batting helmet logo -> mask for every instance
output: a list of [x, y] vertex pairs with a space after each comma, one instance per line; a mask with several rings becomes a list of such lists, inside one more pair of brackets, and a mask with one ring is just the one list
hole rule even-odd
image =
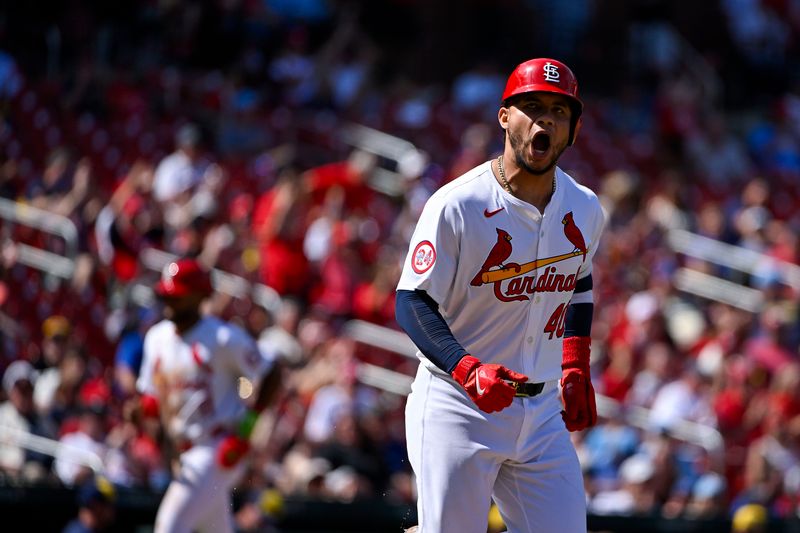
[[558, 70], [558, 66], [548, 61], [544, 64], [543, 69], [543, 73], [545, 81], [552, 82], [558, 84], [560, 80], [560, 74]]

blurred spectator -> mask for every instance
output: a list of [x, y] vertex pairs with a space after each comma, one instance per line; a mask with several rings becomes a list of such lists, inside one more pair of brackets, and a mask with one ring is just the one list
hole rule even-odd
[[291, 29], [282, 49], [271, 62], [268, 67], [269, 76], [281, 89], [281, 100], [293, 106], [300, 106], [309, 104], [317, 97], [318, 85], [314, 73], [315, 65], [309, 47], [308, 27], [300, 25]]
[[387, 475], [379, 453], [374, 444], [362, 430], [356, 416], [351, 413], [346, 413], [338, 418], [336, 425], [330, 437], [318, 447], [315, 455], [324, 459], [331, 465], [332, 471], [325, 475], [325, 485], [336, 499], [349, 501], [357, 497], [367, 497], [384, 489], [387, 481]]
[[0, 50], [0, 101], [5, 101], [17, 95], [22, 88], [23, 82], [19, 67], [13, 57], [6, 50]]
[[640, 406], [650, 408], [662, 386], [668, 382], [673, 376], [672, 370], [676, 357], [668, 345], [664, 343], [652, 343], [644, 350], [643, 361], [633, 380], [629, 394], [626, 398], [626, 402], [630, 405]]
[[313, 498], [319, 498], [323, 497], [325, 475], [332, 470], [329, 462], [323, 458], [312, 456], [310, 446], [306, 443], [298, 443], [288, 450], [281, 465], [281, 471], [277, 479], [277, 485], [283, 493], [288, 495], [307, 496]]
[[67, 318], [61, 315], [52, 315], [43, 321], [42, 326], [43, 342], [42, 342], [43, 368], [48, 368], [56, 366], [59, 364], [63, 355], [64, 348], [71, 332], [71, 327]]
[[60, 384], [60, 367], [68, 347], [68, 340], [71, 332], [71, 328], [67, 318], [61, 315], [54, 315], [47, 318], [42, 324], [42, 358], [37, 363], [41, 372], [36, 381], [34, 392], [34, 398], [37, 409], [41, 411], [48, 411], [52, 404], [54, 395]]
[[756, 2], [743, 0], [725, 0], [720, 2], [733, 38], [736, 44], [744, 54], [750, 65], [754, 67], [763, 67], [782, 64], [790, 33], [785, 20], [767, 3]]
[[588, 472], [595, 484], [601, 487], [606, 486], [617, 479], [619, 466], [628, 458], [636, 453], [639, 442], [639, 437], [636, 430], [623, 424], [617, 418], [613, 417], [608, 419], [606, 423], [590, 429], [583, 440], [581, 465]]
[[115, 524], [116, 514], [116, 492], [113, 486], [107, 479], [100, 477], [91, 477], [81, 484], [77, 490], [78, 516], [65, 526], [63, 533], [100, 533], [104, 531], [112, 531]]
[[452, 104], [455, 109], [476, 117], [489, 121], [495, 118], [494, 108], [497, 101], [497, 95], [502, 94], [505, 84], [504, 76], [500, 74], [496, 66], [489, 62], [479, 62], [476, 67], [461, 74], [454, 79], [452, 91]]
[[67, 486], [77, 486], [82, 484], [93, 475], [92, 467], [97, 465], [99, 461], [106, 464], [113, 481], [128, 482], [127, 474], [124, 470], [124, 466], [117, 464], [121, 459], [119, 450], [110, 450], [105, 441], [108, 433], [108, 428], [106, 424], [107, 410], [104, 404], [100, 401], [91, 401], [82, 403], [78, 417], [76, 430], [64, 434], [58, 441], [63, 445], [57, 452], [54, 464], [55, 473], [63, 484]]
[[41, 177], [30, 181], [27, 186], [26, 196], [33, 206], [45, 209], [53, 209], [70, 189], [70, 178], [71, 154], [67, 149], [60, 147], [49, 153]]
[[320, 357], [327, 359], [327, 372], [316, 372], [323, 379], [325, 384], [316, 389], [309, 405], [304, 426], [304, 435], [309, 442], [316, 444], [323, 443], [333, 436], [342, 417], [356, 412], [357, 392], [359, 388], [355, 378], [356, 362], [352, 359], [351, 344], [346, 341], [340, 340], [332, 343], [325, 354]]
[[707, 473], [702, 476], [696, 481], [691, 490], [691, 497], [687, 504], [685, 513], [687, 517], [694, 519], [699, 519], [718, 518], [724, 516], [727, 510], [726, 493], [726, 482], [724, 478], [718, 474], [714, 473]]
[[160, 245], [164, 232], [162, 213], [152, 201], [153, 175], [153, 165], [143, 160], [137, 160], [116, 188], [107, 204], [98, 213], [95, 228], [95, 238], [97, 243], [98, 255], [103, 264], [110, 265], [116, 279], [123, 283], [129, 282], [139, 274], [139, 256], [145, 247]]
[[354, 318], [377, 324], [391, 327], [394, 323], [395, 291], [394, 292], [395, 280], [399, 277], [398, 269], [401, 262], [393, 262], [386, 264], [382, 262], [372, 269], [372, 275], [356, 285], [353, 293], [352, 312]]
[[688, 140], [686, 148], [688, 158], [697, 173], [712, 187], [730, 187], [741, 183], [748, 177], [752, 170], [750, 162], [744, 144], [729, 131], [724, 116], [718, 113], [712, 113], [704, 124], [704, 129], [698, 129], [693, 137]]
[[[38, 411], [52, 419], [56, 424], [62, 424], [77, 412], [79, 392], [87, 375], [87, 357], [80, 347], [69, 347], [57, 368], [47, 368], [37, 381], [34, 391], [34, 400]], [[50, 378], [51, 382], [42, 382], [42, 377]]]
[[653, 513], [656, 509], [657, 503], [651, 480], [655, 472], [652, 459], [641, 453], [628, 458], [620, 464], [619, 473], [620, 484], [618, 488], [600, 491], [593, 497], [588, 506], [590, 512], [598, 514], [645, 515]]
[[307, 227], [306, 214], [309, 208], [309, 201], [307, 183], [292, 169], [285, 169], [281, 173], [275, 186], [260, 197], [256, 202], [253, 215], [252, 230], [259, 244], [260, 250], [260, 270], [262, 282], [271, 287], [283, 296], [305, 297], [309, 282], [310, 268], [308, 260], [304, 254], [302, 245]]
[[773, 398], [765, 415], [763, 428], [764, 434], [753, 442], [748, 450], [745, 468], [745, 486], [739, 497], [740, 501], [748, 501], [769, 506], [774, 504], [784, 486], [784, 478], [792, 469], [800, 465], [800, 449], [786, 422], [791, 416], [793, 408], [787, 398], [781, 396]]
[[263, 310], [269, 317], [267, 325], [259, 333], [258, 342], [262, 349], [275, 351], [289, 366], [296, 367], [305, 362], [305, 355], [296, 337], [298, 325], [301, 314], [301, 310], [297, 302], [287, 298], [282, 301], [279, 309], [273, 313]]
[[733, 515], [732, 526], [733, 533], [766, 533], [769, 520], [768, 511], [763, 505], [757, 504], [748, 504], [742, 506], [735, 511]]
[[0, 404], [0, 425], [6, 438], [0, 445], [0, 469], [13, 480], [32, 482], [41, 481], [49, 470], [52, 460], [49, 456], [28, 450], [20, 444], [18, 439], [23, 439], [26, 434], [49, 438], [55, 438], [55, 429], [49, 419], [36, 413], [33, 397], [34, 386], [38, 374], [27, 361], [19, 360], [8, 365], [3, 375], [3, 389], [9, 400]]
[[708, 393], [709, 381], [699, 370], [693, 361], [684, 366], [684, 371], [679, 378], [663, 386], [656, 395], [653, 401], [650, 414], [650, 423], [655, 430], [671, 430], [679, 422], [685, 420], [712, 426], [716, 425], [712, 409], [708, 400]]
[[[626, 342], [616, 342], [609, 346], [607, 354], [608, 363], [599, 380], [599, 392], [613, 399], [621, 402], [625, 401], [632, 386], [636, 375], [637, 377], [633, 350]], [[640, 391], [643, 386], [640, 382]], [[645, 394], [643, 391], [638, 394]]]
[[78, 416], [77, 428], [61, 437], [59, 441], [62, 445], [56, 455], [56, 459], [53, 465], [56, 474], [63, 484], [69, 487], [81, 485], [93, 475], [90, 461], [98, 459], [102, 462], [105, 458], [107, 449], [104, 442], [106, 435], [105, 419], [106, 413], [105, 409], [100, 403], [92, 405], [83, 405]]
[[153, 190], [154, 198], [160, 202], [168, 202], [177, 201], [179, 196], [199, 185], [208, 166], [207, 162], [202, 159], [200, 150], [201, 134], [199, 127], [193, 124], [184, 124], [175, 135], [175, 151], [163, 159], [156, 167], [153, 184]]
[[114, 381], [118, 391], [123, 397], [130, 397], [136, 392], [135, 383], [138, 377], [143, 357], [144, 336], [138, 320], [134, 320], [123, 329], [120, 335], [115, 356], [115, 372]]
[[796, 112], [791, 104], [793, 97], [786, 95], [773, 104], [772, 115], [768, 120], [764, 120], [752, 127], [748, 134], [747, 139], [748, 146], [755, 160], [764, 171], [782, 180], [795, 179], [800, 175], [800, 148], [797, 141], [798, 133], [796, 127]]
[[[448, 172], [448, 176], [453, 177], [457, 177], [486, 160], [490, 158], [490, 149], [494, 133], [493, 129], [485, 123], [475, 123], [466, 128], [460, 138], [460, 143], [451, 167]], [[481, 109], [489, 109], [492, 107], [481, 104]]]

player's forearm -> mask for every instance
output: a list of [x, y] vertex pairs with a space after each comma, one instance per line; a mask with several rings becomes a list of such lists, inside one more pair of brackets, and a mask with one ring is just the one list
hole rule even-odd
[[593, 282], [591, 274], [579, 280], [576, 284], [572, 299], [566, 313], [565, 320], [565, 338], [574, 337], [590, 337], [592, 324], [594, 304], [592, 291], [593, 287]]
[[257, 386], [256, 394], [252, 403], [249, 407], [256, 412], [260, 412], [270, 406], [277, 398], [281, 382], [281, 364], [276, 360], [269, 372], [265, 375]]
[[439, 312], [437, 303], [423, 291], [398, 290], [396, 297], [396, 318], [399, 325], [403, 328], [420, 351], [432, 362], [447, 373], [451, 373], [463, 356], [468, 354], [467, 350], [456, 340], [445, 320]]
[[569, 304], [566, 314], [565, 321], [565, 338], [572, 337], [589, 337], [591, 334], [592, 321], [594, 304], [590, 303]]

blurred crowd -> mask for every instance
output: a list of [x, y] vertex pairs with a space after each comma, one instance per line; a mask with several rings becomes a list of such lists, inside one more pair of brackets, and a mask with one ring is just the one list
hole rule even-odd
[[[726, 516], [747, 504], [762, 504], [775, 518], [800, 515], [800, 289], [781, 264], [800, 264], [800, 52], [800, 5], [797, 1], [720, 0], [702, 8], [721, 18], [719, 48], [710, 48], [707, 34], [688, 42], [693, 20], [673, 16], [668, 2], [645, 2], [628, 10], [616, 2], [582, 3], [567, 14], [556, 1], [503, 2], [493, 8], [469, 4], [470, 15], [528, 21], [540, 31], [533, 42], [513, 33], [471, 56], [440, 49], [444, 41], [427, 35], [450, 11], [437, 3], [389, 1], [381, 10], [368, 2], [200, 1], [117, 2], [113, 9], [80, 0], [43, 15], [16, 4], [0, 19], [0, 190], [2, 198], [68, 218], [78, 228], [76, 248], [40, 229], [2, 219], [0, 265], [0, 427], [58, 440], [67, 445], [55, 456], [0, 442], [1, 482], [81, 484], [92, 474], [69, 454], [102, 458], [106, 475], [115, 485], [163, 490], [171, 474], [160, 428], [136, 417], [131, 404], [146, 329], [161, 317], [158, 303], [139, 296], [159, 275], [141, 260], [148, 249], [198, 257], [207, 265], [268, 286], [280, 296], [280, 306], [266, 306], [254, 295], [215, 295], [207, 309], [239, 323], [288, 362], [284, 396], [264, 431], [241, 494], [240, 528], [259, 524], [274, 492], [344, 501], [377, 497], [408, 504], [416, 498], [404, 448], [403, 397], [365, 385], [358, 380], [358, 364], [365, 361], [411, 375], [414, 361], [348, 339], [342, 327], [353, 318], [394, 329], [394, 291], [414, 221], [433, 190], [498, 153], [503, 143], [495, 115], [506, 76], [517, 62], [536, 55], [558, 55], [576, 70], [586, 107], [583, 130], [560, 166], [599, 194], [609, 220], [594, 269], [593, 373], [595, 388], [620, 408], [574, 439], [584, 470], [590, 512], [695, 517]], [[666, 236], [682, 229], [763, 255], [751, 273], [675, 253]], [[674, 279], [686, 267], [758, 292], [758, 312], [677, 290]], [[411, 141], [425, 157], [409, 162], [377, 157], [341, 134], [353, 122]], [[73, 258], [75, 267], [67, 280], [20, 262], [22, 243]], [[680, 435], [682, 420], [718, 429], [723, 446], [701, 446]], [[613, 59], [596, 56], [591, 43], [610, 42], [613, 27], [630, 51]], [[453, 30], [469, 36], [476, 23], [453, 17]], [[639, 407], [650, 410], [642, 424], [626, 423]], [[545, 12], [570, 32], [556, 33], [541, 16]], [[426, 36], [411, 44], [399, 23]], [[444, 68], [421, 58], [452, 59]], [[388, 172], [393, 186], [380, 186]]]

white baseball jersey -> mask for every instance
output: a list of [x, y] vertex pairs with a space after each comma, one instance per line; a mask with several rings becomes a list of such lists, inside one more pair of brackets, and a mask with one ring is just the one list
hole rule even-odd
[[[489, 161], [440, 188], [427, 202], [416, 227], [398, 286], [400, 290], [424, 290], [440, 305], [439, 310], [459, 343], [471, 354], [483, 362], [500, 364], [528, 376], [530, 382], [542, 382], [560, 378], [565, 315], [568, 304], [591, 302], [591, 294], [572, 295], [576, 282], [591, 273], [591, 263], [604, 223], [604, 216], [596, 195], [559, 169], [555, 172], [556, 190], [542, 215], [538, 209], [506, 192], [495, 179]], [[418, 352], [424, 364], [432, 371], [444, 374]]]
[[256, 385], [272, 366], [272, 359], [260, 351], [254, 339], [240, 328], [215, 317], [203, 317], [188, 331], [180, 335], [171, 321], [164, 320], [150, 328], [145, 337], [143, 362], [137, 384], [138, 391], [157, 397], [167, 433], [177, 445], [195, 443], [211, 438], [216, 429], [225, 428], [230, 429], [245, 413], [246, 408], [238, 393], [239, 377], [245, 377]]
[[591, 291], [572, 294], [578, 280], [588, 276], [604, 220], [596, 195], [556, 168], [556, 189], [544, 212], [506, 192], [495, 179], [489, 161], [441, 188], [427, 202], [413, 235], [398, 290], [425, 290], [439, 305], [439, 310], [458, 341], [474, 356], [487, 363], [497, 363], [528, 376], [530, 382], [546, 382], [540, 395], [514, 399], [508, 407], [491, 415], [478, 409], [461, 386], [423, 356], [406, 405], [406, 434], [409, 459], [417, 477], [419, 533], [484, 533], [491, 499], [496, 502], [510, 533], [537, 531], [586, 532], [585, 497], [580, 466], [562, 418], [558, 389], [567, 304], [591, 302]]
[[257, 384], [273, 365], [272, 358], [260, 351], [255, 340], [243, 330], [218, 318], [209, 316], [201, 318], [190, 330], [180, 335], [171, 321], [165, 320], [153, 326], [145, 336], [143, 361], [137, 386], [140, 392], [157, 396], [166, 431], [180, 451], [178, 476], [170, 484], [159, 506], [154, 529], [155, 533], [188, 533], [192, 531], [204, 531], [225, 533], [234, 531], [231, 509], [230, 491], [243, 472], [243, 462], [231, 468], [223, 468], [216, 458], [217, 448], [224, 436], [218, 430], [231, 430], [247, 410], [238, 392], [239, 378], [244, 377]]

